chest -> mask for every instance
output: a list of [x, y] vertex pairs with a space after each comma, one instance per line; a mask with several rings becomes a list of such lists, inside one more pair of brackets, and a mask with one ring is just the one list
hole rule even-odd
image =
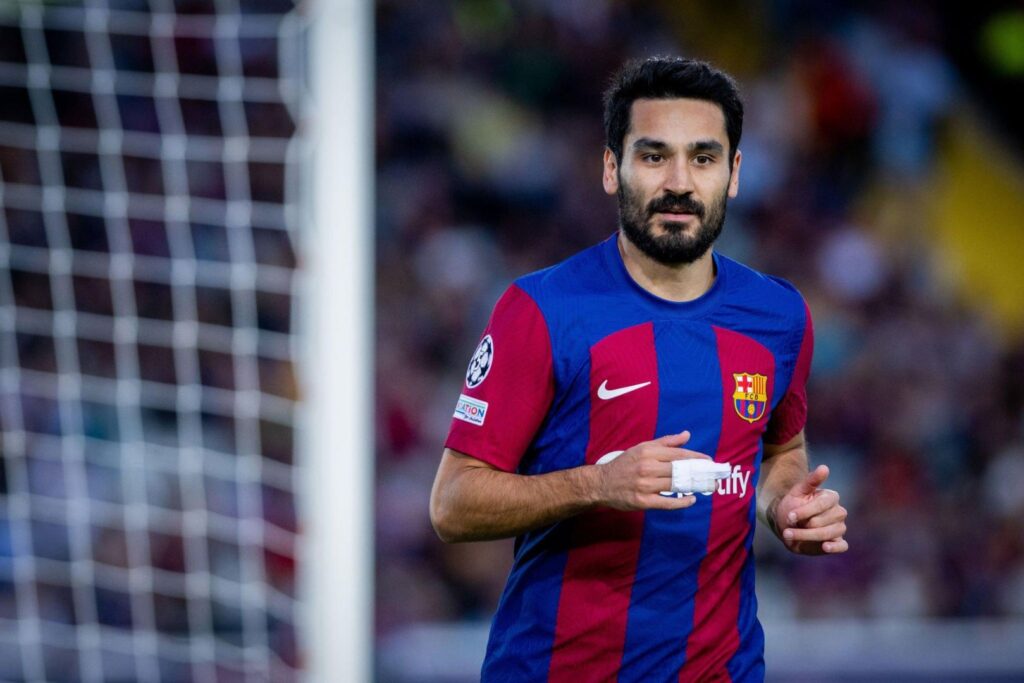
[[767, 424], [775, 398], [777, 358], [770, 347], [744, 331], [689, 321], [650, 321], [608, 333], [577, 353], [583, 357], [574, 359], [580, 369], [565, 390], [567, 400], [586, 415], [589, 435], [588, 462], [610, 451], [626, 449], [637, 442], [637, 437], [652, 438], [689, 429], [692, 433], [691, 448], [710, 454], [721, 453], [723, 461], [756, 451]]

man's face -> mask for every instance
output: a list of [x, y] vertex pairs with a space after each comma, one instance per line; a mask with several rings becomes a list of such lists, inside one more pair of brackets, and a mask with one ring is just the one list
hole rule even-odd
[[606, 192], [618, 196], [621, 228], [628, 239], [653, 260], [670, 265], [692, 263], [705, 254], [721, 232], [724, 223], [727, 199], [737, 194], [740, 152], [735, 153], [732, 172], [729, 167], [729, 146], [723, 113], [716, 104], [702, 100], [679, 98], [675, 99], [642, 99], [632, 103], [631, 124], [623, 142], [621, 164], [608, 149], [605, 153], [604, 185]]

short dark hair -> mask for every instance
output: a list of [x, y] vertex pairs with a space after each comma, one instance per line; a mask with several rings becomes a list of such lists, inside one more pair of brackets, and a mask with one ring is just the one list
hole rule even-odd
[[743, 105], [736, 82], [731, 76], [706, 62], [678, 57], [653, 57], [628, 62], [613, 76], [610, 87], [604, 93], [604, 122], [607, 146], [617, 159], [621, 163], [623, 142], [630, 125], [631, 106], [636, 99], [690, 98], [710, 101], [720, 106], [723, 112], [730, 147], [729, 156], [730, 167], [742, 133]]

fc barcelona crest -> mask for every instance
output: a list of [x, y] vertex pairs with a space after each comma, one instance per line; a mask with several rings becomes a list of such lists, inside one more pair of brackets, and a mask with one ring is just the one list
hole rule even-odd
[[767, 392], [767, 377], [761, 374], [733, 373], [736, 385], [735, 391], [733, 395], [734, 407], [738, 415], [743, 419], [752, 423], [764, 416], [768, 401]]

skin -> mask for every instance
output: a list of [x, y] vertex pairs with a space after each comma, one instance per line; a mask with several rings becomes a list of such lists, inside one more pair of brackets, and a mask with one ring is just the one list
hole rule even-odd
[[[615, 196], [622, 182], [637, 194], [644, 205], [669, 192], [679, 195], [689, 194], [706, 207], [712, 207], [724, 193], [730, 198], [737, 197], [742, 156], [738, 149], [734, 154], [731, 171], [728, 156], [729, 144], [721, 108], [711, 102], [688, 99], [640, 99], [631, 107], [631, 126], [624, 139], [621, 163], [606, 147], [602, 179], [605, 193]], [[714, 280], [714, 266], [710, 250], [692, 263], [666, 264], [650, 258], [620, 231], [619, 246], [627, 270], [636, 282], [655, 295], [671, 301], [687, 301], [697, 298], [709, 289]], [[692, 214], [659, 213], [652, 217], [649, 226], [655, 238], [666, 239], [681, 228], [683, 236], [693, 238], [700, 228], [700, 219]]]
[[829, 476], [829, 467], [820, 465], [808, 473], [808, 459], [805, 435], [802, 431], [783, 445], [765, 444], [760, 477], [757, 490], [757, 508], [759, 518], [768, 525], [791, 552], [807, 555], [836, 554], [848, 551], [848, 543], [845, 539], [847, 511], [840, 503], [838, 491], [821, 487]]
[[[517, 536], [598, 507], [626, 510], [683, 509], [695, 504], [695, 496], [665, 497], [658, 494], [671, 488], [671, 460], [710, 456], [684, 448], [691, 436], [689, 430], [634, 445], [609, 464], [584, 466], [538, 475], [522, 475], [498, 470], [489, 464], [450, 448], [444, 451], [431, 493], [430, 513], [435, 532], [446, 542], [477, 541]], [[631, 126], [624, 140], [621, 163], [609, 149], [604, 150], [603, 185], [606, 192], [614, 196], [623, 182], [644, 206], [663, 194], [688, 195], [710, 208], [723, 195], [737, 196], [741, 155], [737, 149], [730, 168], [724, 117], [719, 106], [703, 100], [682, 99], [638, 100], [631, 107]], [[791, 551], [802, 554], [843, 553], [848, 547], [844, 537], [846, 513], [835, 491], [823, 488], [829, 469], [823, 465], [808, 473], [806, 442], [803, 431], [784, 445], [765, 445], [757, 497], [758, 514]], [[659, 297], [674, 301], [688, 301], [703, 295], [715, 281], [711, 250], [690, 263], [665, 264], [647, 255], [619, 231], [619, 249], [628, 272], [638, 284]], [[683, 213], [657, 213], [649, 218], [648, 228], [656, 239], [692, 238], [700, 228], [700, 217]]]
[[622, 510], [681, 509], [692, 506], [696, 501], [695, 496], [676, 498], [658, 495], [671, 488], [671, 460], [687, 458], [708, 458], [707, 455], [682, 448], [690, 437], [689, 431], [634, 445], [609, 464], [584, 466], [538, 475], [521, 475], [498, 470], [489, 464], [452, 449], [445, 449], [432, 491], [430, 505], [431, 521], [440, 538], [446, 542], [477, 541], [516, 536], [600, 506]]

